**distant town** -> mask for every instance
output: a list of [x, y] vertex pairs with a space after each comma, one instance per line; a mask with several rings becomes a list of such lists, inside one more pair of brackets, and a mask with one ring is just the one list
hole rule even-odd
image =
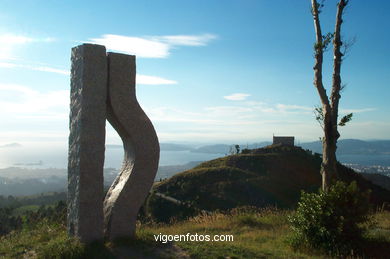
[[344, 165], [349, 167], [356, 171], [356, 172], [363, 173], [376, 173], [384, 175], [390, 177], [390, 166], [373, 165], [369, 166], [357, 164], [351, 164], [345, 163]]

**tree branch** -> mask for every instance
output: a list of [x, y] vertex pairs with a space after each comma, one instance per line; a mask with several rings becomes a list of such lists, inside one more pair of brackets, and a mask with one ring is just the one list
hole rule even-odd
[[321, 27], [319, 17], [319, 8], [320, 4], [316, 0], [312, 0], [312, 13], [313, 17], [316, 36], [316, 42], [314, 46], [315, 56], [315, 64], [313, 68], [314, 70], [314, 81], [313, 83], [317, 90], [321, 100], [322, 104], [326, 110], [330, 110], [330, 106], [328, 97], [322, 81], [322, 75], [323, 53], [323, 36], [321, 31]]
[[335, 27], [333, 43], [333, 52], [334, 56], [333, 69], [333, 75], [332, 90], [331, 97], [332, 123], [335, 128], [334, 130], [337, 131], [337, 119], [340, 96], [341, 84], [341, 77], [340, 75], [343, 53], [341, 53], [341, 48], [342, 44], [341, 37], [341, 25], [343, 21], [342, 18], [344, 8], [348, 4], [348, 0], [340, 0], [337, 6], [337, 10]]

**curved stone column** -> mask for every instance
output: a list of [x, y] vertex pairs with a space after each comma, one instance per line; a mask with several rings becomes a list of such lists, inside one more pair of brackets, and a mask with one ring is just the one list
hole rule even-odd
[[[68, 164], [68, 234], [79, 237], [82, 242], [89, 242], [105, 238], [112, 239], [122, 236], [130, 236], [134, 235], [137, 214], [147, 195], [153, 183], [158, 168], [159, 156], [159, 145], [156, 133], [151, 122], [138, 103], [135, 92], [135, 79], [136, 73], [135, 56], [111, 53], [107, 54], [104, 46], [89, 44], [83, 44], [72, 49], [70, 124]], [[124, 147], [124, 159], [121, 171], [110, 188], [103, 202], [103, 173], [105, 142], [105, 124], [107, 118], [122, 139]]]
[[103, 204], [104, 218], [104, 234], [106, 238], [113, 239], [122, 236], [132, 236], [135, 232], [135, 223], [138, 212], [146, 197], [153, 183], [158, 168], [159, 156], [159, 145], [156, 133], [151, 122], [140, 106], [136, 98], [135, 83], [136, 71], [135, 56], [113, 53], [108, 53], [108, 87], [107, 110], [107, 119], [118, 133], [123, 141], [124, 151], [124, 159], [120, 173], [114, 181], [107, 193]]

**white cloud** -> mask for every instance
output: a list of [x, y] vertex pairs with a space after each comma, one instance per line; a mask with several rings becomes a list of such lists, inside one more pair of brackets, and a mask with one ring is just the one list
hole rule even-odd
[[178, 35], [166, 36], [154, 37], [152, 38], [156, 40], [165, 42], [171, 45], [193, 46], [205, 46], [208, 42], [217, 38], [217, 36], [212, 34], [204, 34], [202, 35]]
[[20, 35], [4, 34], [5, 35], [0, 35], [0, 40], [1, 44], [23, 44], [31, 42], [32, 42], [35, 40], [32, 38]]
[[23, 44], [35, 42], [51, 42], [55, 41], [55, 39], [51, 37], [41, 38], [33, 38], [21, 35], [7, 34], [2, 34], [4, 35], [0, 35], [0, 43], [3, 44], [7, 45], [10, 44]]
[[5, 62], [0, 62], [0, 67], [3, 68], [17, 68], [18, 66], [17, 64]]
[[110, 34], [106, 34], [98, 38], [94, 38], [90, 39], [91, 43], [103, 45], [110, 50], [135, 55], [142, 58], [165, 58], [169, 56], [172, 48], [176, 46], [204, 46], [210, 41], [216, 38], [216, 36], [211, 34], [193, 35], [180, 35], [160, 36], [156, 36], [134, 37]]
[[30, 69], [38, 71], [47, 72], [55, 73], [65, 75], [70, 75], [70, 71], [68, 70], [62, 69], [58, 69], [50, 67], [43, 66], [40, 66], [36, 67], [29, 67]]
[[68, 111], [69, 104], [69, 90], [61, 90], [45, 92], [40, 92], [28, 87], [14, 84], [0, 84], [0, 113], [2, 117], [17, 117], [21, 116], [27, 118], [47, 116], [52, 117], [61, 116]]
[[[11, 69], [18, 68], [31, 70], [38, 71], [54, 73], [68, 76], [70, 75], [70, 71], [69, 70], [54, 68], [46, 66], [36, 65], [31, 65], [21, 64], [6, 62], [0, 62], [0, 68], [7, 68]], [[136, 81], [138, 85], [170, 85], [177, 84], [177, 81], [167, 79], [160, 77], [147, 75], [137, 74], [136, 77], [137, 81]]]
[[69, 70], [53, 68], [52, 67], [37, 65], [33, 65], [21, 64], [6, 62], [0, 62], [0, 67], [5, 68], [18, 68], [31, 70], [38, 71], [54, 73], [65, 75], [70, 75], [70, 71]]
[[237, 106], [215, 106], [213, 107], [207, 107], [203, 109], [206, 111], [207, 116], [214, 116], [218, 118], [227, 117], [233, 117], [237, 118], [239, 115], [241, 119], [243, 115], [245, 119], [247, 116], [253, 112], [253, 109], [249, 107]]
[[283, 112], [313, 112], [314, 108], [313, 107], [303, 106], [299, 105], [277, 104], [276, 107], [278, 111]]
[[13, 57], [13, 53], [15, 49], [16, 48], [23, 45], [36, 42], [51, 42], [55, 40], [56, 39], [48, 37], [46, 38], [34, 38], [22, 35], [8, 34], [4, 34], [0, 35], [0, 59], [12, 59]]
[[377, 110], [377, 108], [362, 108], [360, 109], [340, 109], [340, 113], [358, 113], [369, 112]]
[[49, 143], [53, 144], [54, 141], [60, 141], [65, 144], [69, 134], [68, 130], [61, 131], [59, 130], [47, 130], [43, 129], [35, 130], [30, 129], [28, 130], [20, 128], [16, 130], [8, 131], [1, 130], [0, 139], [0, 143], [9, 143], [10, 140], [15, 140], [18, 142], [22, 142], [23, 146], [25, 146], [25, 144], [35, 140], [36, 141], [40, 139], [48, 141], [49, 142], [44, 142], [44, 141], [37, 143], [41, 148], [45, 143]]
[[213, 123], [217, 121], [213, 119], [203, 118], [202, 113], [193, 112], [189, 112], [169, 107], [156, 107], [152, 108], [145, 108], [145, 111], [148, 115], [152, 121], [165, 122], [179, 122], [200, 123], [202, 124]]
[[176, 81], [163, 78], [155, 76], [151, 76], [138, 74], [136, 76], [136, 81], [137, 85], [168, 85], [177, 84], [177, 82]]
[[224, 100], [225, 99], [233, 101], [240, 101], [245, 100], [248, 96], [249, 98], [250, 94], [240, 93], [236, 93], [226, 96], [224, 96]]
[[107, 34], [99, 38], [95, 38], [91, 39], [92, 43], [103, 45], [108, 49], [114, 51], [123, 52], [127, 54], [137, 55], [137, 57], [154, 58], [166, 58], [169, 54], [169, 45], [165, 43], [159, 41], [155, 41], [138, 37], [130, 37], [117, 35]]

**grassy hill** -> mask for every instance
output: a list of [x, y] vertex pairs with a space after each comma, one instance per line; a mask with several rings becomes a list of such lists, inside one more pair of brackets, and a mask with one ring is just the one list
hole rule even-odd
[[[10, 215], [23, 218], [22, 225], [0, 237], [0, 258], [7, 258], [329, 258], [328, 255], [316, 250], [293, 250], [289, 244], [292, 233], [287, 217], [291, 215], [302, 190], [315, 191], [319, 188], [321, 180], [319, 173], [321, 157], [297, 147], [270, 146], [261, 149], [247, 150], [242, 154], [223, 157], [203, 163], [192, 169], [178, 174], [171, 178], [155, 184], [151, 194], [144, 206], [147, 216], [141, 214], [137, 223], [135, 239], [122, 239], [111, 242], [100, 242], [86, 245], [67, 235], [65, 219], [66, 208], [64, 203], [48, 204], [64, 194], [18, 198], [9, 197], [3, 201], [5, 206], [15, 205]], [[367, 226], [368, 230], [358, 252], [352, 258], [386, 258], [390, 253], [390, 211], [376, 210], [371, 215], [372, 220]], [[360, 188], [372, 190], [371, 201], [373, 205], [379, 207], [390, 199], [390, 191], [375, 185], [350, 169], [339, 164], [340, 177], [347, 182], [356, 180]], [[235, 240], [226, 242], [212, 242], [176, 241], [164, 243], [155, 239], [156, 235], [188, 235], [232, 235]], [[47, 205], [37, 208], [34, 203]]]
[[[78, 240], [67, 236], [65, 225], [45, 219], [34, 225], [26, 226], [21, 230], [13, 232], [5, 236], [0, 237], [0, 258], [109, 258], [324, 258], [330, 257], [315, 250], [305, 251], [295, 251], [289, 245], [289, 240], [291, 233], [287, 218], [294, 212], [286, 210], [264, 209], [258, 210], [257, 209], [237, 209], [224, 213], [202, 214], [184, 221], [167, 224], [155, 223], [137, 224], [136, 239], [121, 239], [114, 242], [101, 242], [88, 245], [81, 244]], [[365, 236], [365, 241], [361, 246], [361, 252], [355, 257], [349, 258], [386, 258], [390, 252], [390, 213], [383, 211], [372, 215], [376, 225], [371, 227]], [[187, 233], [209, 235], [233, 235], [233, 241], [219, 242], [205, 242], [181, 241], [164, 243], [155, 240], [155, 235], [186, 235]]]
[[[146, 205], [146, 212], [151, 215], [155, 220], [167, 222], [173, 218], [183, 218], [194, 215], [203, 210], [207, 211], [226, 210], [240, 206], [253, 206], [260, 207], [275, 206], [281, 208], [294, 208], [299, 199], [301, 190], [309, 191], [316, 191], [320, 187], [321, 181], [320, 171], [321, 159], [320, 155], [304, 150], [299, 147], [294, 147], [275, 145], [259, 149], [246, 150], [241, 154], [227, 156], [203, 163], [192, 169], [178, 174], [155, 185]], [[362, 190], [371, 189], [371, 201], [373, 205], [378, 206], [385, 204], [390, 204], [390, 191], [374, 184], [340, 163], [338, 167], [341, 180], [346, 182], [357, 181], [358, 185]], [[179, 202], [173, 202], [165, 197], [173, 198]]]

